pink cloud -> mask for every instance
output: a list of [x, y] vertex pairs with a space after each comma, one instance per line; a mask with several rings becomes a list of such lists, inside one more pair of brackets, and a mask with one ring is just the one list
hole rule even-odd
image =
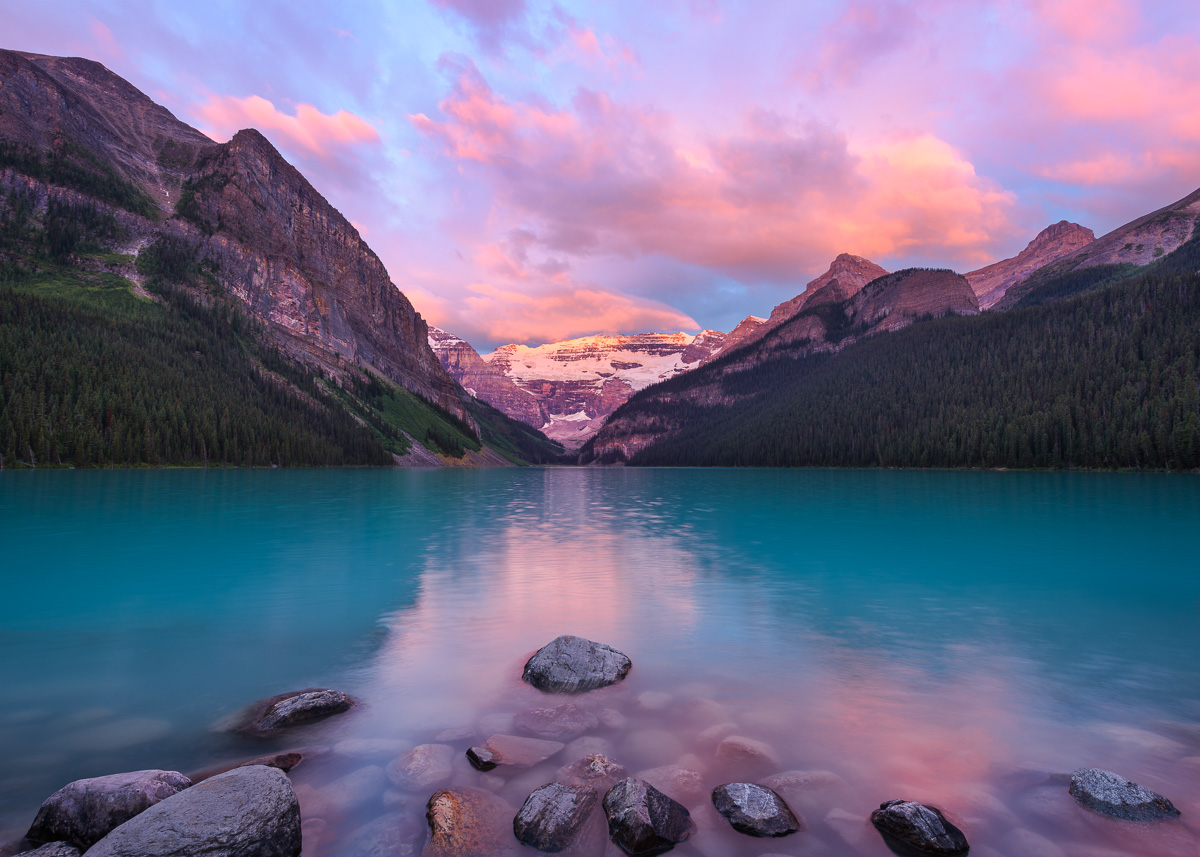
[[271, 101], [257, 95], [240, 98], [232, 96], [211, 95], [206, 102], [198, 106], [195, 111], [205, 125], [204, 132], [215, 139], [227, 139], [238, 130], [251, 127], [277, 137], [282, 144], [319, 159], [328, 157], [336, 148], [366, 143], [375, 144], [380, 142], [378, 131], [370, 123], [344, 109], [332, 114], [324, 114], [312, 105], [299, 104], [294, 115], [278, 110]]
[[117, 40], [111, 31], [104, 23], [93, 17], [89, 19], [88, 29], [92, 42], [101, 55], [113, 59], [124, 60], [126, 56], [125, 50]]
[[840, 16], [824, 28], [816, 42], [819, 46], [815, 58], [805, 58], [795, 74], [796, 78], [812, 89], [830, 86], [842, 87], [857, 81], [865, 68], [900, 47], [922, 28], [923, 22], [912, 5], [891, 0], [860, 0], [849, 5]]
[[656, 254], [742, 278], [797, 279], [842, 251], [893, 257], [936, 257], [948, 264], [976, 262], [1017, 231], [1009, 218], [1015, 199], [979, 176], [961, 153], [932, 135], [910, 135], [871, 144], [856, 144], [816, 123], [797, 123], [769, 111], [751, 111], [737, 132], [710, 140], [690, 133], [669, 113], [621, 104], [602, 92], [579, 90], [569, 109], [511, 101], [494, 92], [472, 64], [459, 64], [453, 92], [440, 105], [441, 118], [413, 115], [410, 120], [449, 160], [491, 185], [511, 228], [524, 227], [544, 251], [572, 256]]
[[496, 50], [506, 38], [513, 35], [526, 14], [526, 0], [429, 0], [434, 6], [456, 13], [472, 26], [481, 45], [490, 50]]

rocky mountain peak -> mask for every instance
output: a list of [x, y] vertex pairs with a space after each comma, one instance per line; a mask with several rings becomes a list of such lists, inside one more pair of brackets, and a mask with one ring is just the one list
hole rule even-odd
[[1095, 241], [1095, 236], [1092, 230], [1066, 220], [1062, 220], [1045, 228], [1016, 256], [993, 264], [965, 275], [978, 298], [981, 308], [988, 309], [1002, 300], [1007, 292], [1041, 268], [1074, 253]]

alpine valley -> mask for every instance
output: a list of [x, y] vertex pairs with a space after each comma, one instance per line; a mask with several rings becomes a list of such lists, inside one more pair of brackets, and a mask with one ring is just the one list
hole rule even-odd
[[888, 270], [848, 252], [765, 318], [750, 315], [732, 330], [590, 336], [536, 346], [509, 344], [483, 355], [455, 334], [427, 325], [353, 226], [255, 129], [239, 131], [228, 143], [217, 144], [96, 62], [5, 51], [0, 62], [0, 466], [411, 465], [561, 463], [697, 465], [1118, 468], [1196, 469], [1200, 457], [1200, 191], [1101, 237], [1066, 220], [1047, 227], [1018, 255], [964, 274], [938, 269]]

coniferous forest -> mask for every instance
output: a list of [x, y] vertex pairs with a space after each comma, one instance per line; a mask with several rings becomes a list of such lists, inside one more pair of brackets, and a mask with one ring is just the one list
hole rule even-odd
[[[1194, 240], [1151, 270], [1080, 295], [1082, 276], [1074, 273], [1070, 282], [1050, 282], [1028, 297], [1023, 307], [1008, 312], [922, 321], [894, 334], [874, 336], [836, 353], [796, 357], [780, 355], [744, 371], [723, 374], [720, 361], [707, 373], [683, 375], [641, 393], [613, 415], [647, 425], [682, 427], [632, 457], [635, 465], [699, 466], [972, 467], [1144, 469], [1192, 470], [1200, 467], [1200, 273], [1200, 245]], [[729, 405], [697, 405], [686, 393], [717, 378]], [[1095, 273], [1093, 283], [1110, 281], [1111, 269]]]

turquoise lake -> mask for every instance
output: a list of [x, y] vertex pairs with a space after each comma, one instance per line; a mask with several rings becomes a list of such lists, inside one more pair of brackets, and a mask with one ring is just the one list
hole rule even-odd
[[[428, 795], [395, 787], [387, 766], [413, 744], [445, 743], [455, 750], [450, 783], [488, 787], [514, 806], [580, 754], [604, 751], [635, 773], [676, 765], [697, 773], [675, 786], [700, 827], [679, 855], [890, 855], [865, 817], [884, 800], [903, 797], [939, 806], [966, 831], [977, 857], [1195, 855], [1200, 829], [1200, 478], [1193, 475], [525, 468], [480, 470], [325, 470], [0, 473], [0, 538], [5, 610], [0, 618], [0, 843], [21, 836], [44, 798], [72, 779], [145, 768], [193, 771], [294, 746], [309, 754], [291, 773], [305, 820], [305, 855], [420, 854]], [[612, 644], [635, 663], [624, 683], [570, 700], [607, 715], [595, 730], [543, 764], [505, 778], [472, 770], [463, 753], [527, 708], [563, 703], [520, 683], [521, 666], [534, 650], [565, 632]], [[712, 810], [707, 791], [724, 781], [796, 771], [823, 773], [795, 780], [787, 799], [806, 818], [808, 831], [770, 842], [735, 834]], [[343, 688], [363, 701], [351, 711], [273, 742], [238, 738], [212, 728], [219, 719], [261, 697], [312, 686]], [[1090, 766], [1109, 768], [1169, 797], [1184, 814], [1179, 821], [1146, 825], [1109, 821], [1074, 805], [1059, 774]], [[717, 743], [730, 734], [766, 744], [770, 770], [742, 771], [714, 755]]]

